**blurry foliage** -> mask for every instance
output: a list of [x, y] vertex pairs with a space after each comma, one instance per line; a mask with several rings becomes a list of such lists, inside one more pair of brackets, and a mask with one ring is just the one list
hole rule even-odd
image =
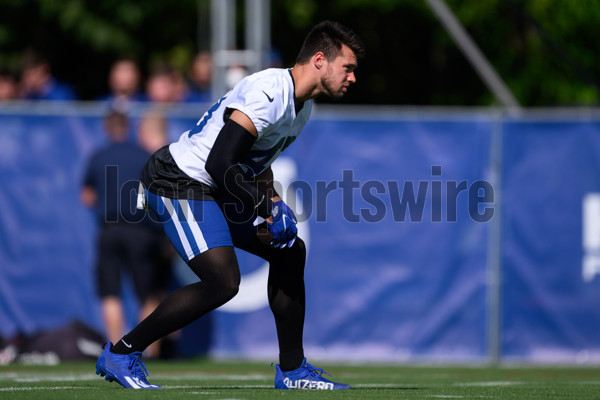
[[[273, 1], [273, 32], [286, 32], [286, 35], [274, 35], [273, 43], [282, 51], [287, 64], [292, 63], [298, 46], [289, 44], [300, 43], [305, 32], [314, 24], [324, 19], [337, 20], [353, 28], [360, 34], [367, 48], [367, 57], [359, 63], [357, 72], [358, 84], [350, 92], [346, 101], [362, 103], [432, 105], [488, 105], [497, 103], [495, 99], [430, 10], [424, 0], [302, 0], [309, 10], [317, 8], [310, 19], [300, 24], [286, 8], [297, 0], [281, 1]], [[600, 23], [600, 0], [445, 0], [523, 106], [596, 105], [600, 99], [600, 64], [596, 61], [600, 48], [600, 42], [593, 37]]]
[[599, 90], [600, 66], [596, 60], [600, 47], [600, 43], [594, 39], [593, 33], [600, 22], [600, 2], [596, 0], [491, 0], [480, 2], [454, 0], [449, 2], [462, 22], [477, 40], [481, 48], [518, 98], [525, 105], [596, 105], [599, 100]]
[[[357, 31], [367, 46], [367, 57], [359, 61], [358, 84], [349, 93], [344, 103], [439, 105], [495, 105], [494, 98], [432, 13], [424, 0], [272, 0], [272, 44], [280, 51], [285, 66], [292, 66], [304, 36], [313, 24], [325, 19], [337, 20]], [[110, 64], [118, 55], [129, 55], [138, 59], [143, 69], [162, 57], [168, 59], [183, 70], [201, 43], [207, 43], [205, 37], [198, 38], [199, 32], [209, 33], [208, 27], [198, 27], [198, 21], [208, 21], [209, 17], [198, 18], [199, 8], [207, 14], [209, 0], [146, 0], [142, 2], [135, 0], [0, 0], [0, 66], [16, 68], [23, 49], [30, 47], [41, 49], [50, 60], [58, 77], [74, 84], [82, 98], [90, 99], [106, 92], [106, 75]], [[600, 0], [445, 0], [523, 106], [596, 105], [600, 99], [598, 54], [600, 42], [594, 38], [600, 22]]]
[[188, 64], [196, 50], [195, 46], [197, 33], [196, 19], [198, 0], [178, 0], [176, 4], [165, 1], [109, 0], [94, 1], [88, 0], [0, 0], [0, 67], [16, 68], [24, 49], [31, 48], [41, 52], [50, 62], [57, 77], [74, 85], [81, 98], [92, 99], [107, 92], [107, 75], [111, 63], [120, 56], [128, 56], [138, 60], [144, 73], [156, 59], [168, 58], [175, 64], [181, 66]]

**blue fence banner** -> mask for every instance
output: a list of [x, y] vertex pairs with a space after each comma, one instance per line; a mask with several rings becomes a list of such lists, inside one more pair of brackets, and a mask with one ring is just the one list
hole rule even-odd
[[[507, 359], [524, 360], [572, 362], [600, 361], [600, 338], [596, 329], [600, 324], [600, 269], [597, 261], [600, 249], [597, 244], [600, 239], [600, 214], [593, 212], [600, 193], [600, 123], [591, 121], [564, 122], [566, 121], [508, 121], [503, 126], [504, 141], [502, 249], [503, 283], [503, 312], [502, 353]], [[584, 242], [584, 223], [590, 226], [586, 249]], [[587, 213], [583, 207], [588, 198]], [[589, 265], [585, 267], [586, 258]]]
[[[457, 196], [455, 222], [448, 223], [431, 221], [438, 214], [443, 222], [447, 217], [445, 197], [439, 213], [432, 202], [434, 188], [451, 181], [472, 183], [486, 178], [489, 161], [489, 121], [339, 121], [319, 120], [309, 123], [286, 157], [292, 158], [297, 177], [291, 183], [302, 200], [303, 210], [298, 216], [308, 228], [302, 237], [309, 243], [306, 272], [307, 308], [305, 343], [307, 354], [337, 358], [401, 360], [417, 357], [471, 359], [485, 357], [486, 301], [485, 295], [486, 257], [486, 225], [470, 220], [466, 190]], [[218, 355], [231, 356], [242, 353], [257, 357], [272, 357], [277, 354], [274, 325], [267, 307], [244, 316], [221, 313], [218, 317], [223, 330], [218, 334], [215, 351]], [[413, 195], [404, 190], [406, 183], [427, 188], [427, 194], [411, 208], [402, 209], [402, 201]], [[432, 166], [441, 166], [441, 176], [432, 176]], [[279, 164], [274, 166], [277, 178]], [[259, 339], [266, 344], [257, 346]], [[418, 196], [416, 188], [413, 203]]]
[[91, 274], [92, 262], [92, 239], [95, 229], [91, 214], [80, 205], [79, 194], [86, 157], [103, 139], [101, 119], [70, 116], [1, 115], [0, 121], [0, 179], [2, 186], [0, 193], [0, 293], [0, 330], [3, 335], [9, 337], [19, 332], [30, 334], [40, 330], [54, 328], [75, 318], [96, 326], [99, 312], [93, 300], [95, 291]]
[[[600, 363], [600, 336], [596, 334], [600, 314], [600, 123], [591, 117], [524, 116], [511, 118], [492, 111], [426, 112], [389, 111], [348, 113], [323, 107], [319, 107], [301, 135], [273, 165], [279, 192], [297, 213], [299, 234], [307, 244], [305, 351], [308, 357], [340, 360], [481, 362], [498, 350], [501, 361]], [[48, 330], [78, 319], [101, 332], [103, 328], [94, 279], [97, 227], [92, 213], [82, 205], [79, 196], [84, 169], [92, 152], [105, 144], [101, 109], [75, 107], [45, 112], [27, 108], [0, 111], [0, 300], [0, 335], [6, 338]], [[217, 358], [251, 358], [277, 360], [278, 349], [275, 327], [265, 291], [269, 265], [255, 257], [237, 250], [242, 276], [240, 292], [233, 300], [183, 332], [179, 355], [193, 355], [202, 350]], [[185, 114], [169, 111], [169, 139], [173, 141], [196, 124], [203, 111]], [[180, 260], [173, 264], [174, 287], [197, 279]], [[129, 288], [125, 289], [131, 325], [135, 323], [137, 306]], [[491, 265], [499, 266], [500, 297], [494, 300]], [[499, 326], [490, 322], [499, 311]], [[491, 337], [500, 338], [497, 350]]]

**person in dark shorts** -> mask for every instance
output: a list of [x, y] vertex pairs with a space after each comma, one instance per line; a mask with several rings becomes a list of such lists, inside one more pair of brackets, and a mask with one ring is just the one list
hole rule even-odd
[[[123, 276], [128, 273], [132, 281], [140, 305], [139, 320], [143, 319], [155, 309], [159, 301], [158, 294], [161, 288], [157, 278], [160, 268], [164, 268], [164, 235], [160, 226], [148, 218], [144, 212], [135, 208], [139, 176], [150, 155], [140, 147], [129, 140], [129, 119], [125, 114], [111, 109], [102, 122], [110, 144], [92, 154], [84, 178], [81, 196], [82, 203], [94, 211], [99, 227], [97, 246], [96, 279], [98, 294], [101, 300], [102, 316], [107, 338], [111, 340], [118, 340], [126, 330], [125, 315], [121, 298]], [[153, 348], [150, 353], [151, 357], [157, 355], [157, 348]]]

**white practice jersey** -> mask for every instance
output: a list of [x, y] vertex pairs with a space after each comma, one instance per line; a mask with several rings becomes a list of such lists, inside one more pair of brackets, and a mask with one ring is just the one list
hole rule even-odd
[[245, 170], [250, 169], [249, 175], [255, 176], [267, 169], [283, 150], [295, 140], [309, 119], [312, 107], [312, 100], [306, 101], [296, 116], [294, 97], [294, 83], [289, 69], [267, 69], [244, 78], [230, 91], [210, 108], [197, 123], [196, 127], [182, 134], [177, 142], [170, 144], [169, 150], [178, 167], [189, 176], [211, 187], [217, 187], [205, 169], [205, 163], [215, 141], [225, 122], [225, 116], [230, 114], [227, 110], [239, 110], [251, 119], [258, 132], [258, 136], [246, 158], [240, 163]]

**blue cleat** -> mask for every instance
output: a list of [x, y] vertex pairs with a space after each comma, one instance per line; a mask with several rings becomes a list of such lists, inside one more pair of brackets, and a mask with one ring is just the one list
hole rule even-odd
[[112, 343], [108, 342], [103, 346], [104, 350], [99, 357], [96, 364], [96, 374], [100, 375], [110, 382], [115, 381], [125, 388], [138, 389], [163, 389], [159, 386], [150, 384], [146, 378], [149, 375], [145, 366], [141, 359], [141, 352], [135, 352], [125, 355], [116, 354], [111, 352]]
[[282, 389], [294, 390], [298, 389], [319, 390], [338, 390], [351, 389], [350, 385], [346, 384], [332, 382], [322, 376], [323, 374], [330, 375], [322, 369], [314, 367], [306, 361], [305, 357], [300, 367], [296, 370], [283, 372], [278, 364], [274, 366], [276, 371], [275, 382], [275, 389]]

